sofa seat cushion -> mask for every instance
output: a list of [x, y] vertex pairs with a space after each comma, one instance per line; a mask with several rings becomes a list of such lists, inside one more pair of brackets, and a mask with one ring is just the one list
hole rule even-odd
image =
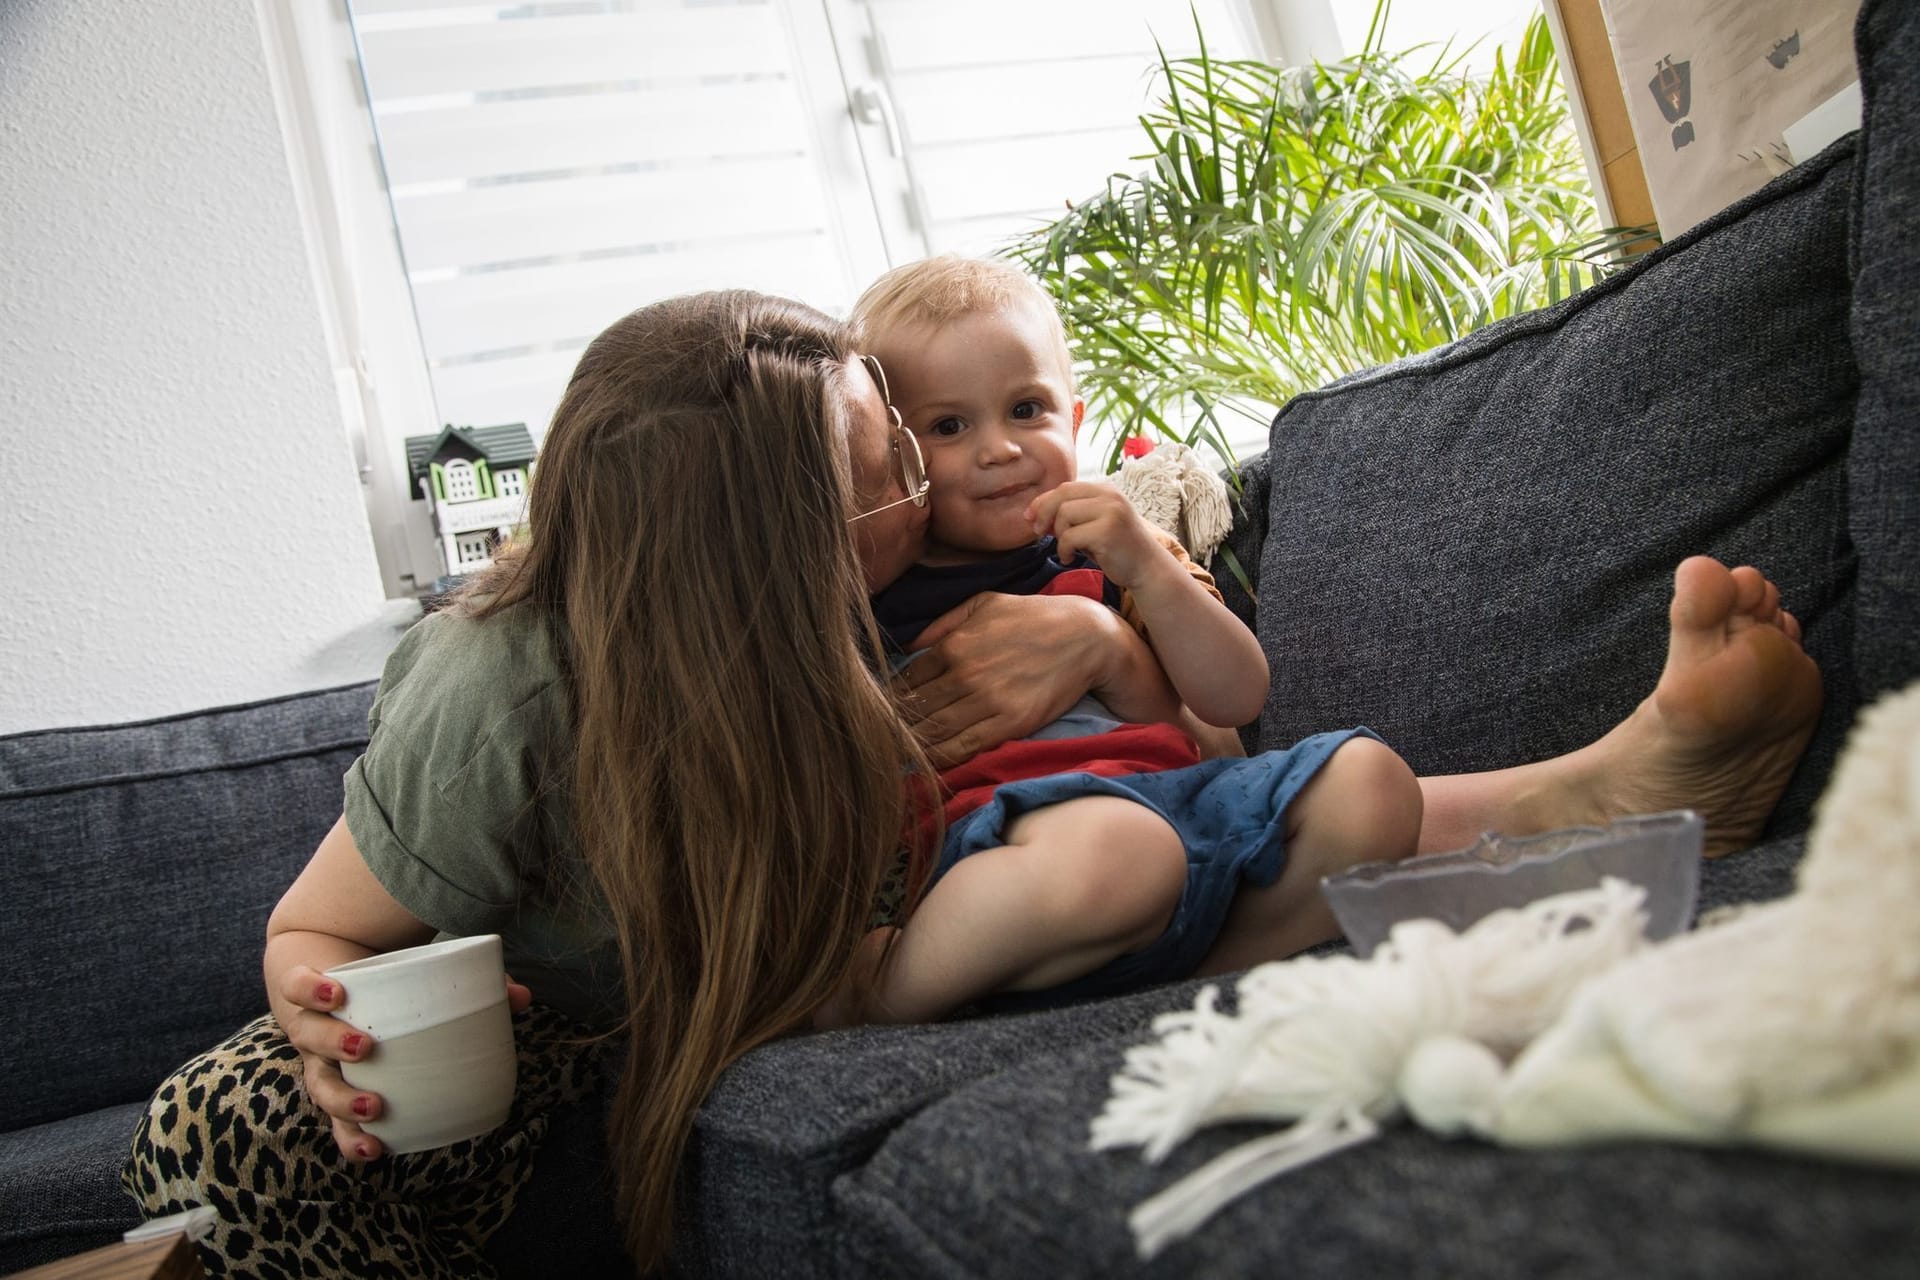
[[1703, 861], [1696, 910], [1700, 914], [1725, 907], [1769, 901], [1793, 893], [1799, 861], [1804, 851], [1805, 834], [1769, 841], [1727, 857]]
[[[1225, 1150], [1273, 1129], [1250, 1123], [1201, 1132], [1155, 1168], [1133, 1150], [1091, 1152], [1087, 1135], [1127, 1049], [1150, 1038], [1145, 1024], [1068, 1036], [1031, 1029], [993, 1072], [980, 1075], [902, 1120], [866, 1160], [832, 1182], [838, 1275], [947, 1277], [1268, 1276], [1818, 1275], [1905, 1276], [1920, 1253], [1920, 1174], [1832, 1164], [1753, 1150], [1711, 1150], [1652, 1144], [1531, 1152], [1441, 1140], [1408, 1125], [1257, 1188], [1148, 1265], [1136, 1260], [1125, 1219], [1128, 1210]], [[1701, 892], [1703, 910], [1789, 892], [1803, 841], [1786, 838], [1708, 865]], [[1162, 1009], [1190, 1006], [1198, 982], [1146, 993]]]
[[1154, 1015], [1190, 1003], [1198, 983], [1190, 981], [1092, 1003], [1039, 1012], [982, 1017], [932, 1025], [857, 1029], [795, 1037], [757, 1049], [728, 1071], [699, 1115], [683, 1176], [683, 1211], [675, 1242], [675, 1273], [719, 1276], [837, 1277], [834, 1243], [843, 1230], [831, 1191], [836, 1180], [861, 1167], [905, 1122], [975, 1083], [1056, 1046], [1145, 1034]]
[[341, 811], [343, 774], [364, 745], [373, 684], [367, 684], [119, 726], [34, 732], [0, 738], [0, 849], [8, 887], [8, 980], [0, 997], [7, 1034], [0, 1042], [0, 1132], [145, 1098], [174, 1067], [265, 1010], [259, 967], [267, 915]]
[[1256, 627], [1274, 674], [1255, 745], [1276, 747], [1321, 730], [1364, 722], [1424, 774], [1471, 772], [1555, 756], [1598, 738], [1653, 688], [1662, 664], [1673, 567], [1696, 551], [1763, 567], [1778, 583], [1826, 677], [1827, 704], [1817, 739], [1779, 813], [1777, 831], [1803, 824], [1853, 712], [1852, 617], [1854, 554], [1846, 525], [1847, 452], [1858, 380], [1847, 338], [1846, 252], [1854, 169], [1852, 136], [1617, 275], [1554, 307], [1502, 321], [1434, 353], [1357, 375], [1293, 398], [1274, 419], [1268, 450], [1246, 468], [1248, 512], [1232, 543], [1258, 590]]
[[140, 1214], [118, 1182], [144, 1103], [127, 1103], [0, 1134], [0, 1235], [0, 1275], [112, 1243], [140, 1221]]
[[1232, 1125], [1196, 1135], [1155, 1168], [1132, 1150], [1088, 1150], [1088, 1127], [1133, 1036], [1036, 1054], [943, 1100], [903, 1125], [864, 1167], [837, 1182], [833, 1197], [846, 1223], [837, 1271], [844, 1276], [1107, 1278], [1117, 1276], [1408, 1276], [1530, 1280], [1543, 1276], [1791, 1276], [1908, 1277], [1920, 1250], [1920, 1176], [1743, 1151], [1647, 1146], [1521, 1152], [1441, 1139], [1407, 1126], [1256, 1188], [1148, 1264], [1136, 1259], [1126, 1221], [1129, 1209], [1235, 1145], [1272, 1131], [1263, 1125]]
[[[1188, 980], [1089, 1005], [927, 1026], [863, 1029], [793, 1038], [758, 1049], [729, 1070], [699, 1116], [688, 1161], [675, 1263], [681, 1273], [723, 1276], [889, 1275], [884, 1250], [898, 1243], [912, 1261], [906, 1274], [936, 1259], [904, 1236], [926, 1206], [911, 1201], [911, 1187], [943, 1179], [964, 1184], [969, 1204], [945, 1230], [976, 1238], [987, 1253], [1026, 1236], [998, 1225], [1026, 1213], [1009, 1168], [1079, 1159], [1086, 1126], [1105, 1099], [1105, 1076], [1096, 1088], [1073, 1074], [1089, 1051], [1111, 1071], [1124, 1047], [1148, 1039], [1153, 1016], [1190, 1005], [1202, 981]], [[1776, 897], [1790, 891], [1802, 843], [1789, 838], [1705, 866], [1701, 909]], [[1121, 1220], [1108, 1190], [1078, 1203], [1037, 1200], [1034, 1212], [1072, 1221], [1072, 1232], [1104, 1231]], [[994, 1082], [1011, 1073], [1031, 1095], [998, 1116], [950, 1110], [979, 1095], [1002, 1098]], [[939, 1169], [919, 1171], [901, 1183], [903, 1200], [893, 1199], [895, 1145], [901, 1143]], [[1047, 1274], [1043, 1268], [997, 1270], [984, 1268], [955, 1274]], [[1067, 1112], [1044, 1129], [1032, 1123], [1034, 1111]], [[1055, 1130], [1070, 1121], [1080, 1127], [1070, 1143]], [[1072, 1274], [1098, 1274], [1092, 1263]], [[1018, 1245], [1005, 1258], [1022, 1258]]]

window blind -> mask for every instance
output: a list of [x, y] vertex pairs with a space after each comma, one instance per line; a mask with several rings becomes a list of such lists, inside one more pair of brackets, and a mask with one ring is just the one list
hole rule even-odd
[[[434, 404], [434, 420], [389, 419], [385, 432], [424, 435], [445, 422], [478, 426], [523, 422], [538, 441], [583, 345], [627, 310], [675, 293], [734, 285], [790, 295], [838, 313], [885, 267], [935, 251], [990, 252], [1130, 166], [1145, 144], [1135, 120], [1154, 88], [1156, 38], [1172, 57], [1198, 49], [1188, 0], [556, 0], [519, 4], [464, 0], [345, 0]], [[1214, 53], [1244, 57], [1254, 46], [1244, 0], [1201, 0], [1196, 9]], [[396, 517], [423, 546], [425, 513], [412, 503]]]
[[929, 251], [987, 252], [1061, 211], [1065, 203], [1100, 190], [1109, 174], [1126, 169], [1146, 145], [1136, 121], [1155, 86], [1159, 44], [1171, 58], [1197, 53], [1196, 14], [1215, 56], [1248, 57], [1254, 46], [1244, 6], [1222, 0], [1107, 0], [1099, 4], [1081, 0], [868, 0], [878, 64], [891, 92], [914, 185], [912, 208]]
[[874, 264], [853, 262], [838, 228], [832, 169], [814, 134], [798, 47], [781, 7], [770, 3], [476, 6], [420, 0], [352, 0], [361, 61], [439, 415], [458, 424], [524, 421], [538, 438], [581, 347], [608, 323], [648, 300], [701, 288], [742, 285], [809, 299], [839, 300]]

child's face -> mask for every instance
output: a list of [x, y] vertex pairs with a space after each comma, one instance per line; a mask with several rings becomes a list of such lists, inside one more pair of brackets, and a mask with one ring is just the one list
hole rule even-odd
[[931, 536], [937, 543], [960, 550], [984, 552], [1008, 551], [1035, 541], [1036, 533], [1024, 514], [1030, 502], [1077, 475], [1075, 442], [1084, 407], [1074, 398], [1055, 320], [1037, 305], [1014, 304], [994, 312], [970, 314], [944, 326], [917, 326], [889, 336], [880, 350], [903, 421], [920, 442], [930, 482]]

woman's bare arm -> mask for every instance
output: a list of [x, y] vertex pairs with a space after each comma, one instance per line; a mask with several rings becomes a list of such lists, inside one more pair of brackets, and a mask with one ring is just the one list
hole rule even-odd
[[355, 958], [426, 942], [435, 932], [396, 902], [367, 867], [342, 817], [337, 821], [269, 917], [263, 972], [270, 1006], [284, 1033], [302, 1055], [307, 1096], [331, 1118], [335, 1142], [350, 1161], [375, 1159], [383, 1150], [379, 1140], [362, 1130], [361, 1123], [379, 1117], [380, 1097], [354, 1090], [343, 1078], [338, 1064], [363, 1058], [373, 1047], [368, 1037], [332, 1014], [345, 1002], [340, 983], [326, 977], [323, 970]]

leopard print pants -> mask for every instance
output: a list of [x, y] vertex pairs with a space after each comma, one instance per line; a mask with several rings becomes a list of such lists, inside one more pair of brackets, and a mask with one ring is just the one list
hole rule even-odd
[[157, 1090], [135, 1134], [122, 1182], [149, 1219], [206, 1204], [216, 1210], [219, 1222], [197, 1248], [208, 1277], [492, 1277], [494, 1270], [481, 1253], [488, 1239], [506, 1219], [528, 1177], [554, 1106], [584, 1098], [595, 1086], [604, 1056], [603, 1045], [586, 1043], [585, 1028], [537, 1006], [514, 1017], [519, 1076], [509, 1120], [489, 1134], [438, 1149], [353, 1165], [335, 1147], [327, 1116], [305, 1098], [300, 1057], [271, 1016], [262, 1017], [187, 1064]]

